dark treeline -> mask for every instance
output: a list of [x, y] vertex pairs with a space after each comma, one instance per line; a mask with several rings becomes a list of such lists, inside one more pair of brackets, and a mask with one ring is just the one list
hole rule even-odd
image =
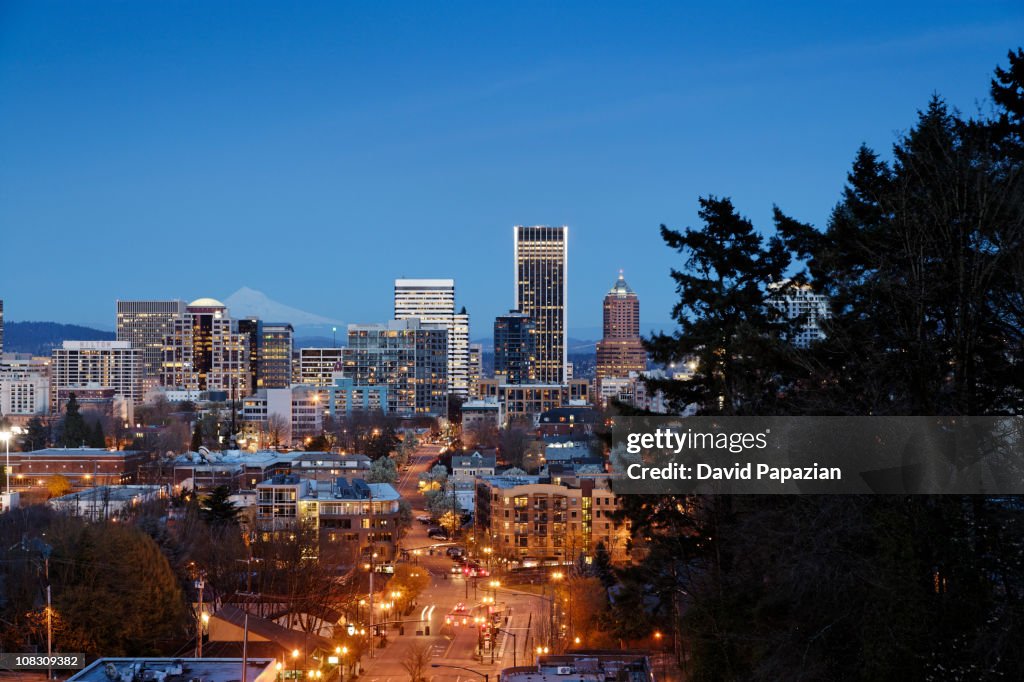
[[[683, 255], [682, 266], [672, 273], [680, 298], [674, 311], [678, 332], [649, 339], [649, 351], [659, 363], [697, 361], [693, 381], [658, 383], [678, 408], [694, 405], [699, 413], [730, 415], [1020, 415], [1024, 397], [1024, 52], [1016, 50], [991, 82], [992, 111], [967, 118], [933, 97], [886, 160], [866, 146], [857, 151], [844, 190], [824, 229], [815, 229], [775, 208], [774, 230], [765, 237], [724, 198], [701, 198], [699, 226], [681, 231], [661, 226], [665, 243]], [[951, 496], [722, 497], [682, 498], [625, 496], [625, 513], [650, 552], [644, 564], [623, 572], [610, 624], [624, 636], [642, 636], [657, 627], [673, 629], [676, 655], [694, 680], [955, 680], [1024, 679], [1024, 502]], [[824, 325], [828, 338], [802, 350], [787, 342], [793, 327], [766, 304], [773, 285], [789, 278], [789, 286], [809, 285], [829, 297], [833, 318]]]

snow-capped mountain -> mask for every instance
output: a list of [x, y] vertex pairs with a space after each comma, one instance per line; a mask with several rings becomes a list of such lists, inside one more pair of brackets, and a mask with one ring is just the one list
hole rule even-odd
[[274, 301], [261, 292], [247, 287], [243, 287], [224, 299], [224, 303], [228, 308], [232, 317], [257, 317], [265, 322], [289, 322], [295, 327], [309, 327], [331, 325], [340, 325], [342, 322], [311, 313]]

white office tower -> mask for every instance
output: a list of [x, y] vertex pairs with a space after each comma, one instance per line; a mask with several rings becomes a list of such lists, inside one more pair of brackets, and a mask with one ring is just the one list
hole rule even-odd
[[455, 283], [453, 279], [396, 279], [394, 298], [395, 320], [418, 318], [424, 323], [444, 325], [448, 331], [448, 390], [464, 399], [469, 396], [469, 317], [464, 308], [456, 314], [455, 301]]
[[128, 341], [64, 341], [61, 347], [52, 350], [50, 370], [50, 410], [58, 414], [73, 392], [83, 405], [90, 400], [102, 403], [120, 398], [133, 404], [140, 404], [143, 397], [142, 382], [143, 351], [132, 347]]

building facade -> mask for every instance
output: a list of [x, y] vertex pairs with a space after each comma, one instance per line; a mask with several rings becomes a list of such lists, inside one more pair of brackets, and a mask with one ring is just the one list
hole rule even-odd
[[251, 393], [250, 347], [248, 335], [236, 332], [227, 308], [215, 299], [204, 298], [189, 303], [182, 314], [174, 319], [172, 333], [165, 337], [162, 366], [162, 385], [189, 391], [223, 391], [230, 400], [236, 400]]
[[603, 307], [603, 338], [598, 342], [596, 352], [596, 377], [599, 383], [606, 378], [617, 377], [628, 377], [631, 372], [639, 373], [646, 369], [647, 357], [640, 334], [639, 299], [626, 282], [621, 271], [618, 279], [604, 298]]
[[567, 333], [567, 290], [568, 226], [514, 226], [515, 308], [534, 320], [536, 339], [535, 377], [538, 382], [561, 384], [568, 378]]
[[12, 471], [12, 483], [16, 489], [45, 486], [56, 475], [64, 476], [74, 488], [120, 485], [136, 482], [140, 465], [145, 461], [145, 453], [127, 450], [113, 451], [102, 448], [47, 448], [28, 452], [10, 453], [10, 463]]
[[244, 318], [237, 321], [237, 332], [248, 339], [249, 349], [250, 380], [249, 385], [253, 391], [263, 388], [286, 388], [290, 386], [292, 381], [293, 328], [290, 324], [265, 322], [256, 318]]
[[302, 348], [299, 352], [299, 374], [297, 383], [320, 387], [330, 386], [334, 380], [334, 373], [340, 371], [343, 366], [343, 348], [328, 348], [316, 347], [318, 348]]
[[258, 357], [257, 388], [285, 388], [291, 385], [294, 338], [294, 327], [288, 323], [264, 322], [262, 331], [260, 352]]
[[495, 378], [510, 384], [521, 384], [534, 382], [536, 378], [535, 369], [537, 357], [536, 334], [536, 325], [531, 317], [518, 311], [511, 311], [507, 314], [497, 317], [494, 324], [494, 370]]
[[469, 392], [469, 317], [464, 307], [457, 314], [455, 303], [455, 281], [451, 279], [396, 279], [394, 285], [394, 320], [418, 318], [422, 323], [444, 325], [448, 331], [448, 365], [447, 370], [449, 391], [465, 399]]
[[343, 376], [362, 386], [387, 385], [387, 411], [398, 416], [441, 416], [447, 414], [447, 349], [448, 329], [442, 325], [422, 323], [417, 317], [399, 321], [394, 320], [384, 324], [348, 325], [348, 347], [344, 349]]
[[302, 526], [317, 534], [320, 558], [342, 560], [356, 557], [372, 548], [383, 562], [394, 558], [398, 536], [399, 506], [400, 496], [390, 484], [369, 484], [361, 479], [348, 480], [343, 478], [330, 482], [317, 481], [294, 475], [279, 475], [257, 484], [256, 529], [268, 539], [275, 533], [285, 532], [292, 533]]
[[138, 300], [123, 301], [119, 300], [116, 303], [116, 340], [129, 342], [133, 348], [140, 349], [142, 353], [143, 394], [159, 386], [162, 367], [164, 340], [173, 332], [174, 321], [185, 312], [185, 302], [178, 300], [154, 301]]
[[52, 350], [50, 369], [50, 409], [55, 413], [62, 411], [67, 395], [78, 390], [109, 394], [114, 398], [120, 396], [126, 403], [141, 404], [144, 395], [142, 385], [142, 350], [131, 346], [129, 341], [64, 341], [62, 347]]
[[18, 421], [25, 421], [33, 415], [44, 414], [48, 412], [50, 401], [49, 370], [52, 358], [35, 356], [25, 353], [0, 353], [0, 414]]
[[468, 352], [468, 387], [469, 395], [473, 396], [477, 395], [477, 385], [479, 381], [483, 376], [483, 349], [481, 344], [470, 344]]
[[603, 544], [614, 563], [628, 562], [629, 522], [617, 524], [613, 516], [620, 506], [615, 495], [593, 479], [584, 478], [568, 483], [555, 484], [535, 476], [486, 476], [477, 478], [477, 521], [487, 534], [490, 545], [499, 556], [520, 560], [526, 558], [572, 561], [593, 557], [598, 544]]

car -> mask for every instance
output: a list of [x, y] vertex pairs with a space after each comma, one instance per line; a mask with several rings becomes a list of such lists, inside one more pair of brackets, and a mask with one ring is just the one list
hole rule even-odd
[[450, 573], [453, 574], [457, 574], [461, 573], [461, 566], [458, 562], [454, 562], [450, 568]]
[[447, 540], [448, 536], [447, 532], [443, 529], [435, 527], [428, 529], [427, 534], [429, 538], [441, 540]]
[[417, 521], [424, 524], [429, 524], [431, 521], [431, 517], [428, 515], [419, 515], [415, 517]]
[[451, 546], [446, 549], [446, 554], [450, 557], [456, 557], [461, 556], [465, 552], [461, 547], [455, 546]]

